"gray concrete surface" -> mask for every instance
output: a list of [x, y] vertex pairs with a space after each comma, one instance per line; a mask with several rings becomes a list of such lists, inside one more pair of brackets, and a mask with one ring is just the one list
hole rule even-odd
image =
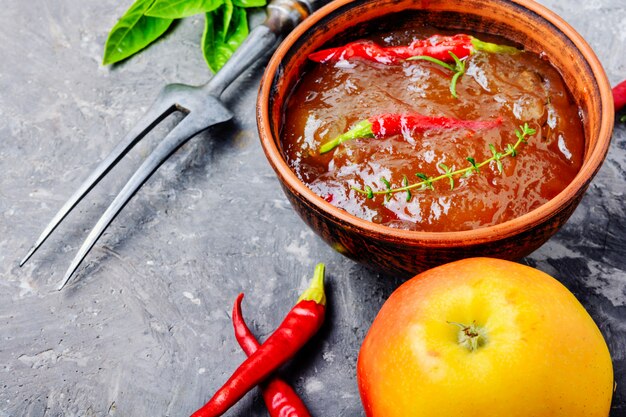
[[[162, 135], [163, 129], [148, 136], [77, 209], [28, 264], [20, 269], [17, 264], [41, 230], [67, 197], [140, 116], [161, 86], [169, 82], [201, 83], [210, 78], [198, 48], [204, 21], [192, 17], [180, 23], [161, 41], [122, 65], [106, 69], [99, 64], [107, 32], [131, 1], [95, 0], [22, 1], [2, 0], [0, 14], [0, 416], [184, 416], [190, 414], [217, 388], [244, 357], [233, 338], [229, 313], [237, 292], [245, 291], [244, 311], [255, 334], [264, 339], [275, 327], [306, 283], [316, 262], [324, 261], [328, 268], [329, 316], [320, 334], [285, 370], [286, 378], [297, 388], [315, 416], [363, 416], [354, 373], [359, 346], [380, 305], [400, 282], [399, 278], [373, 273], [338, 254], [318, 239], [292, 211], [259, 145], [254, 118], [254, 102], [262, 67], [253, 68], [224, 96], [237, 116], [234, 122], [192, 139], [151, 178], [104, 234], [66, 291], [56, 292], [55, 287], [86, 233], [124, 182]], [[607, 160], [572, 219], [551, 241], [522, 261], [556, 276], [580, 298], [602, 330], [612, 351], [617, 383], [611, 417], [626, 415], [626, 124], [617, 124]], [[595, 0], [575, 3], [564, 0], [541, 1], [571, 23], [595, 49], [613, 84], [626, 77], [626, 3], [622, 0]], [[267, 414], [256, 390], [230, 411], [227, 416], [263, 416]]]

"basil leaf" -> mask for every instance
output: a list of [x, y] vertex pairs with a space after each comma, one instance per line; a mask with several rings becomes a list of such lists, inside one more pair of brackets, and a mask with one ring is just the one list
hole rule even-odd
[[143, 15], [151, 6], [154, 0], [137, 0], [118, 21], [111, 30], [106, 41], [103, 59], [103, 65], [111, 64], [122, 60], [136, 53], [161, 36], [168, 28], [173, 20], [150, 17]]
[[266, 0], [233, 0], [234, 5], [237, 6], [245, 8], [257, 7], [261, 7], [266, 6], [267, 2]]
[[221, 33], [221, 41], [226, 43], [227, 36], [229, 31], [233, 31], [230, 27], [233, 16], [234, 10], [234, 6], [231, 0], [224, 0], [223, 22], [222, 25], [224, 29]]
[[238, 48], [248, 35], [247, 15], [245, 9], [235, 6], [228, 0], [220, 8], [212, 12], [206, 13], [205, 20], [205, 28], [202, 40], [202, 48], [205, 60], [213, 73], [217, 72], [226, 62], [234, 52]]
[[154, 3], [145, 14], [154, 17], [175, 19], [182, 18], [215, 10], [223, 4], [223, 0], [156, 0]]

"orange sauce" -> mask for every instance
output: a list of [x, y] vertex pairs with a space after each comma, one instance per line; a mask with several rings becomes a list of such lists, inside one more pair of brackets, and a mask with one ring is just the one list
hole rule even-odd
[[[281, 141], [286, 159], [298, 177], [320, 196], [336, 206], [358, 217], [394, 228], [435, 232], [468, 230], [498, 224], [520, 216], [542, 205], [563, 190], [580, 169], [584, 150], [584, 134], [579, 112], [558, 72], [547, 62], [536, 55], [525, 52], [513, 55], [478, 52], [466, 58], [466, 71], [457, 84], [457, 100], [450, 95], [451, 72], [430, 62], [412, 61], [394, 65], [384, 65], [360, 59], [329, 64], [312, 64], [307, 67], [285, 105]], [[459, 129], [406, 133], [383, 139], [363, 138], [345, 142], [329, 153], [320, 155], [320, 145], [347, 131], [357, 122], [383, 113], [414, 113], [468, 120], [503, 120], [498, 128], [479, 130]], [[517, 156], [502, 158], [503, 172], [499, 173], [495, 162], [483, 167], [478, 174], [456, 177], [453, 190], [447, 179], [434, 183], [434, 190], [413, 190], [410, 202], [404, 192], [393, 194], [388, 201], [381, 194], [370, 199], [351, 188], [370, 186], [375, 190], [384, 190], [380, 178], [385, 177], [393, 187], [401, 187], [405, 174], [411, 183], [420, 181], [415, 175], [419, 172], [434, 177], [442, 174], [441, 162], [454, 170], [469, 166], [468, 155], [480, 162], [491, 157], [490, 144], [502, 152], [516, 141], [515, 130], [525, 123], [537, 132], [519, 147]], [[413, 38], [423, 38], [438, 32], [430, 28], [415, 28], [368, 37], [384, 46], [409, 44]], [[479, 39], [506, 45], [508, 40], [476, 35]]]

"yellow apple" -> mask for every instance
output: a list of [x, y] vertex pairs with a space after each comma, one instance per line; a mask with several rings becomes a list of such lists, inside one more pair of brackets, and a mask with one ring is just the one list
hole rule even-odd
[[357, 377], [362, 400], [367, 417], [608, 417], [613, 389], [613, 368], [608, 348], [598, 328], [582, 305], [562, 284], [543, 272], [514, 262], [485, 258], [474, 258], [447, 264], [422, 273], [400, 286], [385, 303], [373, 323], [359, 353]]

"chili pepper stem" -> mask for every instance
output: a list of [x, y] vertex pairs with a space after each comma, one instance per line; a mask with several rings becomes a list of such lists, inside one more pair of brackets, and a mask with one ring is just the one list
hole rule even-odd
[[501, 45], [482, 41], [476, 38], [472, 37], [471, 40], [472, 46], [478, 51], [482, 51], [491, 53], [512, 54], [516, 54], [522, 52], [517, 48], [505, 45]]
[[323, 144], [320, 148], [320, 154], [326, 153], [332, 150], [339, 145], [344, 142], [358, 138], [374, 137], [372, 129], [372, 123], [368, 120], [362, 120], [353, 127], [348, 131], [338, 136], [332, 140]]
[[326, 298], [325, 294], [324, 287], [325, 265], [322, 263], [318, 263], [315, 268], [313, 277], [308, 288], [302, 294], [298, 300], [298, 302], [307, 300], [314, 301], [321, 305], [326, 305]]

